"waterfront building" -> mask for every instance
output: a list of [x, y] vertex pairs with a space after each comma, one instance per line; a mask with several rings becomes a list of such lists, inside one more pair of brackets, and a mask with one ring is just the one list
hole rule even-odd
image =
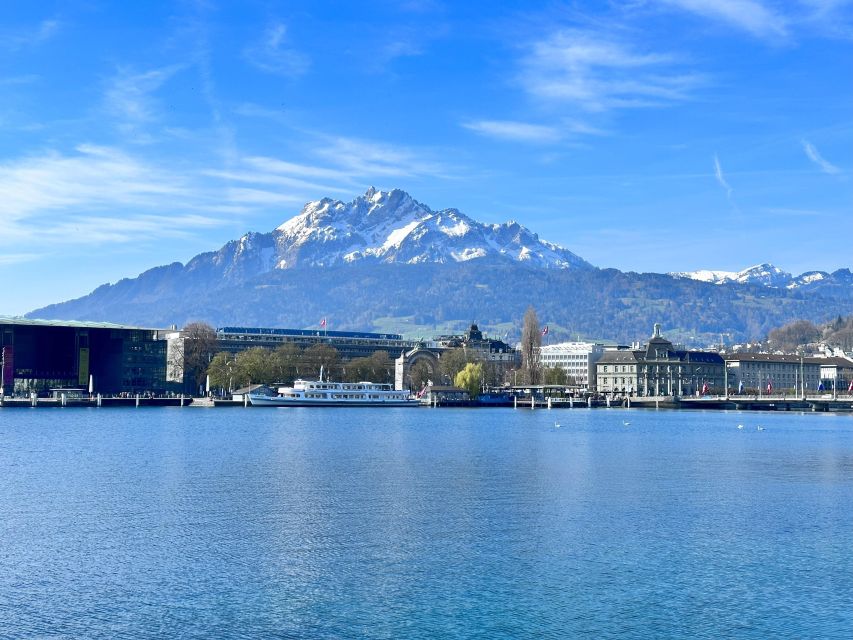
[[[502, 340], [485, 336], [476, 324], [471, 324], [467, 332], [457, 335], [442, 335], [429, 342], [419, 342], [409, 349], [401, 351], [395, 362], [395, 389], [414, 389], [411, 373], [416, 365], [425, 367], [428, 374], [428, 379], [437, 383], [441, 382], [440, 360], [443, 354], [456, 349], [464, 349], [471, 360], [483, 363], [486, 385], [496, 385], [503, 381], [509, 372], [518, 368], [521, 360], [519, 351]], [[448, 384], [452, 383], [450, 379], [442, 381]]]
[[845, 357], [832, 356], [818, 359], [820, 366], [820, 378], [826, 390], [836, 391], [842, 393], [847, 393], [853, 380], [853, 360]]
[[387, 351], [391, 357], [403, 350], [416, 346], [416, 341], [403, 339], [402, 335], [396, 334], [342, 331], [266, 328], [224, 327], [216, 330], [217, 346], [216, 350], [237, 353], [253, 347], [261, 347], [273, 349], [289, 343], [303, 349], [318, 345], [327, 345], [335, 348], [343, 361], [361, 357], [368, 357], [379, 351]]
[[56, 388], [79, 388], [106, 395], [125, 393], [163, 393], [166, 388], [166, 342], [157, 338], [157, 330], [102, 322], [55, 321], [19, 318], [0, 318], [0, 386], [4, 395], [28, 395], [32, 393], [45, 394]]
[[618, 394], [631, 395], [635, 394], [638, 388], [638, 373], [643, 352], [633, 349], [619, 349], [617, 350], [608, 350], [603, 353], [596, 363], [595, 389], [600, 393], [607, 394]]
[[723, 393], [725, 381], [725, 365], [722, 357], [716, 352], [676, 349], [672, 342], [662, 337], [659, 324], [655, 324], [653, 335], [644, 348], [606, 350], [596, 364], [597, 392], [609, 394], [653, 396], [660, 395], [696, 395], [702, 393]]
[[462, 335], [439, 336], [434, 339], [438, 351], [458, 348], [462, 348], [475, 353], [475, 359], [482, 362], [503, 363], [515, 366], [521, 359], [518, 351], [502, 340], [485, 336], [476, 324], [471, 324], [468, 331]]
[[[225, 352], [236, 354], [251, 348], [260, 347], [273, 350], [284, 345], [293, 345], [301, 349], [322, 345], [333, 347], [338, 353], [343, 362], [362, 357], [369, 357], [379, 351], [386, 351], [392, 360], [398, 352], [412, 348], [417, 342], [410, 340], [405, 340], [398, 334], [277, 328], [243, 327], [225, 327], [216, 329], [216, 342], [212, 349], [213, 353]], [[173, 383], [184, 384], [183, 345], [185, 337], [182, 331], [175, 329], [163, 333], [168, 345], [168, 380]]]
[[541, 365], [546, 368], [560, 368], [565, 370], [570, 379], [570, 385], [582, 389], [589, 389], [594, 381], [596, 364], [605, 352], [605, 347], [602, 343], [584, 342], [566, 342], [557, 344], [542, 346], [539, 351], [539, 360]]
[[728, 381], [729, 389], [757, 394], [770, 392], [779, 393], [801, 393], [818, 392], [821, 380], [821, 362], [829, 359], [802, 357], [798, 355], [788, 355], [757, 353], [726, 354], [725, 359], [728, 372]]

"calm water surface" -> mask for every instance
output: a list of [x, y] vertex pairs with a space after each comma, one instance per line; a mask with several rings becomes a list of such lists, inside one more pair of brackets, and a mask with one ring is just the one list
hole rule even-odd
[[172, 409], [8, 409], [0, 411], [0, 636], [68, 638], [225, 637], [267, 638], [438, 637], [525, 638], [586, 636], [600, 638], [853, 638], [853, 416], [634, 410], [270, 409]]

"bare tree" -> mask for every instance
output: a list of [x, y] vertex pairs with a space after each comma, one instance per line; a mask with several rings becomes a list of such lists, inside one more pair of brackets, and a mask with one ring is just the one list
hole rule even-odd
[[539, 352], [541, 345], [542, 336], [537, 315], [533, 307], [529, 306], [524, 317], [521, 341], [522, 363], [522, 367], [525, 383], [531, 385], [540, 383], [540, 373]]
[[774, 349], [790, 353], [795, 352], [798, 347], [819, 340], [821, 335], [820, 329], [811, 322], [806, 320], [796, 320], [780, 328], [771, 330], [768, 335], [768, 340]]
[[427, 383], [431, 381], [435, 384], [439, 383], [439, 380], [434, 380], [435, 376], [431, 366], [426, 362], [422, 360], [415, 363], [410, 370], [411, 388], [416, 391], [420, 391]]
[[216, 330], [210, 325], [203, 322], [193, 322], [185, 326], [181, 332], [181, 346], [178, 350], [183, 364], [183, 376], [185, 385], [189, 386], [192, 393], [196, 393], [204, 382], [208, 366], [216, 351], [217, 345]]

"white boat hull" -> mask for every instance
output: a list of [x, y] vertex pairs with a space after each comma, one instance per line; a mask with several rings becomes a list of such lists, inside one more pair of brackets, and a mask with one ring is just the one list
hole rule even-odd
[[416, 399], [396, 400], [367, 400], [345, 399], [322, 399], [288, 398], [276, 396], [267, 396], [250, 394], [248, 402], [253, 406], [278, 407], [412, 407], [419, 406], [420, 402]]

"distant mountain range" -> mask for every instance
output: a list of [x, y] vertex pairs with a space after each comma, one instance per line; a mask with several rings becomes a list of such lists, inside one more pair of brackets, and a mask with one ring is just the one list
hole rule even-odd
[[724, 271], [702, 270], [690, 272], [674, 272], [669, 274], [675, 277], [686, 278], [717, 284], [733, 283], [748, 284], [758, 284], [770, 287], [794, 289], [800, 287], [806, 287], [827, 279], [831, 277], [831, 273], [820, 271], [811, 271], [795, 276], [771, 264], [766, 263], [753, 266], [738, 272]]
[[631, 341], [647, 337], [654, 322], [662, 322], [669, 337], [689, 343], [716, 342], [721, 332], [733, 339], [760, 337], [768, 330], [798, 317], [819, 321], [849, 312], [853, 304], [853, 274], [846, 268], [833, 273], [811, 272], [795, 277], [769, 264], [737, 272], [705, 271], [671, 274], [637, 274], [597, 268], [565, 248], [545, 241], [518, 223], [482, 224], [452, 208], [434, 212], [401, 190], [381, 191], [372, 188], [349, 203], [326, 198], [308, 203], [300, 213], [269, 233], [249, 233], [214, 252], [199, 254], [185, 265], [178, 263], [154, 268], [135, 278], [103, 285], [87, 296], [32, 311], [28, 317], [101, 320], [160, 327], [201, 319], [219, 325], [310, 327], [327, 315], [336, 329], [380, 330], [429, 335], [435, 329], [461, 328], [475, 320], [494, 332], [515, 336], [526, 306], [532, 303], [555, 339], [577, 335]]

